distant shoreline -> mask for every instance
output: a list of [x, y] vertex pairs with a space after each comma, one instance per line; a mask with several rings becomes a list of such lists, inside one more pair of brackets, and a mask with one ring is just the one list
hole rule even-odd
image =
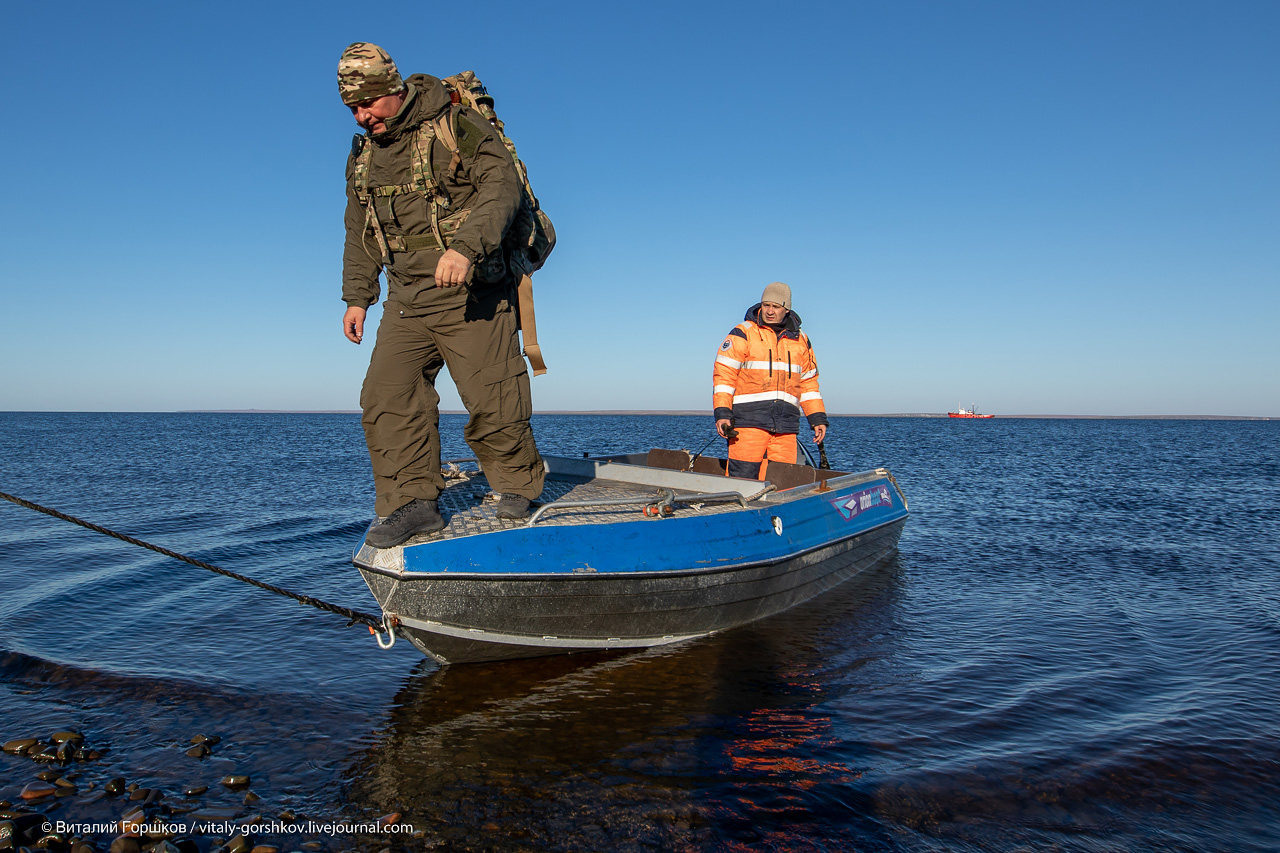
[[[1092, 415], [1062, 414], [998, 414], [992, 419], [1075, 419], [1098, 420], [1194, 420], [1271, 421], [1280, 420], [1280, 417], [1219, 415]], [[698, 410], [536, 410], [533, 415], [630, 416], [711, 416], [710, 411]], [[174, 413], [279, 414], [360, 414], [360, 410], [274, 410], [240, 409], [236, 410], [180, 410]], [[948, 419], [947, 413], [829, 413], [829, 417], [854, 418], [933, 418]], [[464, 410], [441, 410], [442, 414], [458, 415], [467, 414]]]
[[[1280, 417], [1224, 415], [1100, 415], [1059, 414], [998, 414], [990, 420], [1191, 420], [1214, 421], [1280, 421]], [[175, 410], [124, 412], [110, 411], [36, 411], [0, 410], [4, 414], [272, 414], [319, 414], [360, 415], [360, 410], [273, 410], [251, 409], [216, 409], [212, 410]], [[711, 419], [711, 412], [702, 410], [538, 410], [533, 415], [582, 416], [704, 416]], [[872, 418], [949, 419], [947, 413], [827, 413], [834, 418]], [[440, 410], [443, 415], [466, 415], [464, 410]], [[966, 424], [970, 419], [953, 419]], [[977, 419], [984, 424], [988, 419]]]

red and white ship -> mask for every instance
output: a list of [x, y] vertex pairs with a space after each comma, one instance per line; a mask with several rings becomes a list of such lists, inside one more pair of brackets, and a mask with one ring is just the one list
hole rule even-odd
[[948, 415], [951, 418], [972, 418], [985, 419], [994, 418], [995, 416], [991, 414], [979, 414], [976, 410], [976, 405], [969, 409], [965, 409], [958, 404], [957, 411], [949, 412]]

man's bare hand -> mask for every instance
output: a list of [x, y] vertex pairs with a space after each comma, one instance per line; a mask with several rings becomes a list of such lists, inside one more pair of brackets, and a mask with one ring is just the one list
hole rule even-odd
[[367, 309], [350, 305], [344, 314], [343, 319], [343, 331], [346, 338], [356, 344], [362, 343], [363, 330]]
[[465, 256], [454, 250], [450, 249], [445, 251], [437, 265], [435, 272], [435, 281], [438, 286], [456, 286], [464, 284], [472, 266], [471, 261]]
[[827, 430], [827, 425], [818, 425], [813, 427], [814, 437], [814, 443], [820, 444], [824, 441]]

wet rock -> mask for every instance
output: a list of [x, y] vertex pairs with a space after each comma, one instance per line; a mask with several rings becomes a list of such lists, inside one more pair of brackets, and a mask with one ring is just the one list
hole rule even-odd
[[65, 741], [58, 744], [55, 751], [55, 755], [58, 762], [65, 764], [71, 762], [74, 758], [75, 752], [77, 748], [75, 742], [71, 741]]
[[225, 853], [248, 853], [251, 849], [250, 841], [242, 833], [238, 833], [226, 842], [221, 849]]
[[33, 847], [37, 849], [48, 850], [62, 850], [69, 846], [68, 838], [65, 833], [50, 833], [44, 835], [34, 842]]
[[139, 783], [135, 782], [127, 784], [125, 791], [126, 790], [131, 793], [135, 791], [141, 787]]
[[84, 760], [97, 760], [107, 750], [91, 749], [84, 753]]
[[251, 849], [250, 853], [279, 853], [280, 849], [278, 846], [268, 845], [257, 845]]
[[0, 745], [0, 750], [6, 753], [15, 754], [25, 754], [34, 747], [41, 743], [38, 739], [32, 738], [24, 738], [22, 739], [11, 740]]
[[297, 814], [291, 810], [285, 809], [279, 813], [278, 817], [281, 822], [288, 823], [293, 823], [297, 821]]
[[49, 739], [56, 743], [71, 742], [83, 742], [84, 736], [80, 733], [72, 731], [61, 731], [53, 734]]
[[59, 777], [51, 781], [60, 788], [69, 789], [73, 791], [79, 789], [76, 783], [65, 777]]
[[299, 846], [304, 850], [313, 851], [318, 851], [323, 849], [323, 845], [318, 842], [312, 841], [303, 843]]
[[42, 747], [34, 747], [26, 753], [36, 761], [47, 762], [53, 762], [58, 760], [58, 746], [50, 744]]
[[48, 782], [53, 782], [62, 775], [57, 770], [45, 770], [47, 771], [42, 771], [36, 774], [37, 779]]
[[14, 827], [14, 839], [27, 839], [36, 837], [40, 834], [42, 826], [48, 820], [44, 814], [31, 812], [23, 812], [10, 819]]
[[138, 787], [133, 789], [130, 793], [129, 799], [132, 801], [140, 801], [145, 800], [150, 793], [150, 789]]
[[173, 844], [179, 853], [199, 853], [199, 847], [194, 840], [186, 838], [178, 838], [173, 840]]
[[124, 815], [120, 821], [121, 831], [126, 835], [137, 835], [141, 832], [141, 827], [147, 823], [147, 816], [141, 807], [135, 807]]
[[210, 754], [210, 749], [202, 743], [188, 749], [185, 754], [188, 756], [198, 758], [202, 758]]
[[228, 775], [221, 778], [221, 783], [226, 787], [234, 790], [248, 787], [250, 783], [250, 777], [247, 775]]
[[247, 791], [244, 796], [243, 801], [244, 805], [250, 805], [260, 800], [260, 796], [251, 791]]
[[168, 840], [161, 840], [150, 848], [149, 853], [180, 853], [179, 848]]
[[37, 799], [51, 795], [55, 793], [57, 789], [55, 785], [43, 780], [39, 780], [30, 783], [22, 789], [20, 796], [24, 800], [30, 800]]
[[87, 805], [97, 802], [107, 797], [107, 792], [99, 790], [88, 794], [79, 801], [80, 804]]
[[401, 814], [397, 812], [388, 814], [381, 817], [375, 822], [379, 828], [384, 828], [391, 825], [397, 824], [401, 818]]
[[69, 853], [95, 853], [95, 848], [88, 843], [83, 841], [75, 843], [71, 847]]
[[126, 781], [123, 777], [114, 777], [105, 784], [104, 789], [107, 794], [113, 795], [117, 795], [125, 791]]
[[157, 803], [165, 797], [164, 792], [158, 788], [148, 790], [147, 796], [144, 799], [144, 805], [149, 805]]
[[205, 785], [189, 786], [183, 792], [184, 796], [192, 797], [202, 795], [208, 790], [208, 786]]
[[14, 844], [14, 838], [17, 833], [16, 827], [13, 820], [0, 820], [0, 850], [8, 850], [13, 848]]
[[219, 743], [221, 740], [221, 736], [212, 736], [201, 734], [197, 734], [191, 738], [190, 743], [200, 745], [205, 745], [211, 747]]
[[115, 838], [110, 846], [109, 853], [140, 853], [140, 846], [136, 838], [125, 835]]

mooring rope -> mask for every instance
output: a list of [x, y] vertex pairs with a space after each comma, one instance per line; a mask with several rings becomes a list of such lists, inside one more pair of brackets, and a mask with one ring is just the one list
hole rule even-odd
[[295, 600], [300, 603], [348, 618], [350, 626], [361, 622], [377, 632], [384, 629], [382, 619], [364, 612], [332, 604], [316, 598], [299, 594], [210, 564], [157, 545], [127, 535], [0, 491], [0, 497], [18, 505], [84, 527], [88, 529], [169, 557]]

